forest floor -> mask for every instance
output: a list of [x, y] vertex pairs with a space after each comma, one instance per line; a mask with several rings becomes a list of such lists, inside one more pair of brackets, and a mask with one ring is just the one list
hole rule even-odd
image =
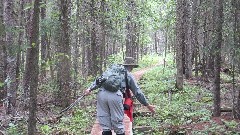
[[[174, 133], [172, 135], [177, 133], [179, 131], [187, 131], [183, 134], [192, 135], [193, 131], [197, 131], [206, 130], [206, 128], [212, 128], [212, 127], [214, 123], [214, 127], [218, 126], [219, 130], [221, 130], [221, 128], [228, 130], [232, 128], [230, 122], [234, 121], [239, 124], [237, 126], [237, 130], [235, 129], [233, 130], [240, 132], [240, 124], [239, 126], [240, 121], [232, 118], [232, 114], [231, 109], [229, 112], [229, 109], [225, 109], [226, 112], [222, 112], [220, 117], [213, 117], [209, 120], [207, 120], [203, 122], [197, 122], [198, 118], [196, 118], [196, 122], [193, 123], [195, 124], [182, 125], [175, 127], [170, 127], [173, 132]], [[13, 117], [14, 116], [6, 115], [5, 109], [3, 104], [0, 104], [0, 135], [7, 135], [5, 130], [9, 127], [9, 123], [15, 122], [16, 123], [19, 121], [26, 121], [27, 116], [27, 112], [18, 110], [18, 115]], [[221, 92], [221, 106], [224, 108], [228, 108], [232, 106], [232, 101], [231, 97], [232, 97], [231, 83], [229, 83], [221, 82], [221, 88], [223, 88], [225, 92]], [[49, 123], [54, 123], [57, 121], [54, 119], [50, 119], [56, 117], [50, 108], [52, 107], [50, 105], [49, 108], [44, 108], [44, 111], [41, 110], [41, 105], [39, 108], [40, 113], [38, 114], [44, 114], [41, 116], [39, 116], [41, 120], [38, 119], [38, 123], [40, 123], [44, 115], [45, 114], [48, 118], [43, 118]], [[210, 92], [211, 90], [211, 83], [207, 82], [198, 81], [198, 79], [197, 78], [193, 78], [188, 80], [183, 80], [189, 84], [194, 85], [200, 85], [201, 87], [209, 89]], [[153, 68], [159, 65], [155, 65], [150, 67], [139, 70], [134, 72], [135, 79], [138, 80], [142, 77], [142, 75]], [[45, 100], [40, 102], [48, 101], [51, 105], [51, 99], [53, 99], [52, 97], [48, 97], [47, 95], [44, 96], [39, 99]], [[99, 126], [95, 126], [95, 128], [93, 124], [93, 127], [92, 132], [101, 132], [101, 130]], [[127, 126], [128, 123], [129, 125], [129, 120], [125, 120]], [[213, 133], [209, 132], [207, 134], [211, 135]], [[240, 82], [236, 83], [240, 85]], [[213, 108], [207, 108], [211, 110]], [[130, 129], [125, 129], [128, 130], [132, 130]], [[97, 134], [93, 134], [91, 135], [95, 135]], [[162, 64], [164, 63], [159, 63]]]
[[[198, 122], [198, 118], [197, 117], [193, 124], [183, 125], [182, 125], [175, 127], [168, 127], [166, 128], [171, 128], [171, 135], [175, 135], [180, 133], [177, 132], [181, 131], [185, 131], [184, 134], [189, 135], [194, 135], [197, 134], [192, 131], [203, 131], [207, 129], [209, 129], [206, 134], [211, 135], [215, 134], [210, 132], [210, 128], [223, 128], [218, 130], [232, 130], [230, 129], [234, 127], [230, 127], [228, 123], [227, 125], [226, 122], [236, 121], [234, 122], [239, 123], [240, 123], [240, 120], [233, 119], [231, 109], [230, 107], [232, 106], [232, 101], [231, 96], [232, 98], [231, 91], [231, 83], [224, 83], [223, 85], [222, 83], [222, 88], [226, 89], [228, 91], [223, 92], [223, 94], [221, 94], [221, 102], [222, 112], [220, 117], [211, 117], [211, 119], [203, 122]], [[212, 84], [209, 82], [199, 81], [198, 78], [192, 78], [188, 80], [183, 80], [188, 83], [190, 85], [199, 85], [203, 88], [206, 88], [211, 91]], [[156, 66], [157, 66], [160, 64], [139, 70], [133, 73], [134, 76], [137, 81], [140, 80], [143, 75], [143, 74], [152, 69]], [[95, 133], [101, 133], [101, 130], [99, 124], [98, 126], [94, 125], [92, 129], [91, 135], [98, 135]], [[135, 125], [131, 125], [131, 127], [127, 127], [126, 125], [129, 125], [129, 120], [126, 119], [126, 116], [125, 119], [125, 125], [126, 131], [132, 130], [128, 128], [130, 128]], [[139, 131], [150, 130], [149, 129], [146, 125], [146, 127], [143, 126], [138, 128]], [[240, 125], [238, 124], [237, 131], [240, 131]], [[146, 113], [146, 109], [143, 108], [143, 112]], [[127, 135], [129, 135], [129, 132], [126, 132]], [[211, 110], [213, 108], [207, 108]], [[160, 63], [162, 65], [163, 63], [164, 62]], [[143, 129], [139, 129], [139, 128], [141, 128]]]
[[[193, 124], [179, 126], [178, 129], [183, 129], [185, 130], [187, 135], [195, 135], [191, 132], [196, 131], [206, 131], [205, 134], [210, 135], [235, 135], [235, 133], [231, 132], [227, 133], [224, 131], [232, 131], [237, 132], [236, 135], [240, 133], [240, 120], [237, 120], [233, 118], [232, 113], [232, 85], [231, 83], [227, 83], [222, 81], [221, 84], [221, 116], [217, 117], [212, 117], [210, 118], [212, 119], [201, 122], [197, 122], [197, 121]], [[191, 78], [193, 79], [185, 80], [184, 81], [191, 85], [200, 86], [203, 88], [205, 88], [211, 92], [212, 94], [212, 83], [208, 82], [200, 81], [196, 78]], [[213, 111], [213, 107], [209, 108], [206, 109]], [[233, 124], [233, 123], [234, 123], [238, 124], [234, 127]], [[217, 133], [214, 131], [218, 130], [218, 132]], [[232, 123], [233, 125], [232, 126], [231, 125], [231, 121]], [[238, 83], [239, 85], [240, 83], [240, 82]], [[198, 120], [198, 118], [195, 119]], [[207, 129], [208, 131], [205, 130]]]

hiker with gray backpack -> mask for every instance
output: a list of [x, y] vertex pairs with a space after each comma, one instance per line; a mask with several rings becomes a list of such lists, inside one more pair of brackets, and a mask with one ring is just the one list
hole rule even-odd
[[128, 89], [132, 90], [131, 91], [139, 102], [145, 106], [153, 113], [155, 113], [154, 107], [148, 103], [148, 102], [143, 93], [136, 82], [132, 74], [130, 72], [135, 68], [139, 66], [135, 63], [135, 60], [131, 57], [126, 57], [124, 63], [120, 65], [121, 64], [115, 64], [111, 66], [99, 77], [95, 80], [89, 88], [85, 90], [85, 94], [83, 95], [88, 95], [94, 90], [99, 88], [99, 90], [97, 94], [97, 118], [102, 129], [103, 130], [102, 135], [112, 135], [111, 129], [112, 130], [113, 129], [116, 134], [119, 135], [125, 135], [125, 131], [123, 122], [124, 116], [124, 97], [127, 98], [125, 93], [127, 88]]

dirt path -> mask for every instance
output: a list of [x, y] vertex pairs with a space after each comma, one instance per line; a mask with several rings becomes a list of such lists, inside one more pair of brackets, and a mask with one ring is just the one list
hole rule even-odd
[[[125, 133], [126, 135], [130, 135], [134, 134], [132, 132], [132, 122], [130, 122], [130, 118], [129, 120], [128, 116], [125, 115], [124, 118]], [[101, 127], [100, 126], [98, 121], [96, 120], [93, 126], [91, 131], [91, 135], [101, 135], [102, 131]], [[142, 69], [133, 73], [134, 76], [137, 82], [140, 78], [141, 78], [143, 74], [152, 69], [154, 66], [148, 68]], [[114, 133], [113, 131], [113, 135], [117, 135]]]

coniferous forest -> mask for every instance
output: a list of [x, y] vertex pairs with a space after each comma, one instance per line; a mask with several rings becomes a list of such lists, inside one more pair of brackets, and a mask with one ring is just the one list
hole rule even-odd
[[84, 98], [68, 111], [60, 115], [59, 112], [73, 103], [93, 81], [99, 75], [110, 65], [114, 63], [123, 63], [124, 57], [134, 57], [139, 65], [133, 72], [145, 71], [137, 81], [151, 104], [156, 105], [156, 114], [152, 115], [136, 106], [139, 102], [135, 101], [134, 120], [133, 124], [134, 134], [169, 135], [181, 134], [186, 135], [219, 135], [224, 134], [235, 135], [240, 134], [240, 23], [240, 0], [220, 0], [0, 0], [0, 135], [73, 135], [90, 134], [96, 118], [96, 93]]

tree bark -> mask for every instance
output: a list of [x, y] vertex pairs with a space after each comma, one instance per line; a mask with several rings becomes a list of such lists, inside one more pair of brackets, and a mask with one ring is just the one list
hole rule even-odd
[[[28, 61], [27, 58], [31, 56], [27, 56], [30, 55], [28, 50], [25, 55], [26, 59], [26, 60], [23, 60], [23, 62], [25, 61], [25, 68], [23, 77], [23, 81], [24, 97], [24, 109], [28, 109], [29, 108], [28, 104], [29, 106], [30, 87], [29, 83], [31, 80], [30, 81], [29, 71], [30, 73], [29, 68], [27, 68]], [[25, 14], [25, 32], [26, 39], [27, 41], [25, 42], [29, 44], [29, 47], [31, 47], [30, 40], [31, 28], [32, 9], [27, 9], [25, 12], [26, 16]], [[24, 4], [28, 3], [32, 3], [32, 0], [26, 0]]]
[[176, 11], [177, 12], [176, 15], [177, 16], [176, 23], [176, 56], [177, 71], [176, 80], [176, 88], [180, 90], [184, 89], [183, 88], [183, 52], [183, 46], [185, 45], [184, 28], [184, 22], [185, 24], [183, 17], [184, 19], [185, 14], [184, 13], [184, 9], [186, 4], [186, 0], [177, 0]]
[[126, 34], [126, 48], [125, 52], [126, 56], [135, 58], [137, 62], [137, 58], [138, 53], [137, 55], [138, 50], [136, 49], [138, 49], [137, 44], [137, 27], [138, 27], [136, 22], [132, 19], [137, 17], [136, 11], [135, 13], [136, 9], [136, 4], [134, 0], [130, 0], [129, 2], [128, 0], [128, 8], [127, 6], [129, 13], [128, 17], [127, 15], [126, 29], [127, 33]]
[[90, 29], [91, 37], [91, 47], [90, 49], [91, 57], [90, 61], [93, 61], [90, 63], [92, 63], [90, 67], [89, 66], [91, 73], [90, 71], [90, 75], [97, 75], [99, 66], [99, 60], [98, 56], [99, 50], [98, 45], [96, 40], [97, 36], [97, 15], [96, 4], [95, 0], [91, 0], [90, 6], [91, 12], [90, 10], [91, 20], [91, 31]]
[[29, 38], [30, 44], [31, 46], [32, 47], [27, 49], [26, 66], [25, 68], [27, 72], [28, 71], [25, 75], [29, 77], [29, 83], [28, 81], [29, 91], [30, 100], [29, 103], [29, 110], [28, 129], [28, 135], [35, 135], [36, 133], [36, 122], [37, 102], [37, 98], [38, 80], [39, 68], [38, 64], [39, 60], [39, 18], [40, 6], [40, 2], [39, 0], [35, 0], [34, 2], [33, 15], [31, 22]]
[[221, 115], [220, 107], [221, 109], [220, 88], [220, 77], [221, 59], [221, 48], [223, 40], [222, 38], [222, 34], [223, 16], [223, 0], [216, 0], [214, 5], [216, 6], [216, 14], [213, 15], [216, 17], [215, 24], [216, 24], [215, 27], [214, 34], [216, 38], [216, 42], [214, 46], [215, 50], [214, 57], [214, 90], [213, 88], [214, 96], [213, 116], [216, 117], [217, 117]]
[[4, 80], [6, 76], [5, 77], [5, 73], [6, 61], [5, 63], [6, 58], [5, 55], [6, 57], [5, 51], [6, 53], [5, 44], [4, 38], [5, 36], [5, 31], [4, 20], [3, 22], [4, 18], [3, 17], [4, 13], [3, 6], [4, 8], [3, 4], [3, 0], [0, 0], [0, 103], [1, 105], [2, 101], [6, 96], [6, 92], [4, 90], [4, 81], [6, 80]]
[[23, 44], [24, 39], [23, 38], [24, 34], [23, 30], [24, 26], [24, 0], [20, 0], [20, 4], [19, 15], [18, 19], [19, 21], [18, 23], [21, 28], [21, 29], [18, 33], [18, 50], [17, 54], [16, 69], [16, 79], [17, 77], [16, 83], [17, 87], [18, 87], [21, 80], [19, 79], [21, 79], [20, 72], [21, 72], [20, 69], [24, 65], [22, 61], [21, 63], [21, 55], [23, 52], [22, 53], [21, 48]]
[[77, 91], [79, 88], [78, 78], [80, 75], [79, 70], [80, 72], [80, 60], [79, 62], [80, 54], [80, 38], [81, 34], [80, 36], [81, 30], [80, 31], [81, 23], [80, 10], [81, 6], [80, 8], [80, 3], [78, 0], [76, 4], [77, 5], [76, 10], [77, 11], [76, 15], [76, 19], [74, 21], [76, 22], [74, 22], [76, 26], [75, 27], [77, 28], [73, 29], [74, 35], [74, 39], [73, 48], [72, 52], [73, 50], [73, 71], [74, 69], [73, 77], [74, 91], [73, 96], [75, 97], [77, 93]]
[[99, 53], [100, 57], [100, 66], [99, 70], [100, 68], [100, 73], [104, 72], [103, 71], [103, 68], [106, 62], [105, 61], [106, 57], [105, 52], [106, 54], [106, 36], [107, 32], [106, 31], [107, 27], [105, 26], [106, 24], [106, 19], [105, 21], [106, 15], [106, 0], [101, 0], [101, 15], [102, 13], [101, 20], [101, 37], [102, 41], [101, 39], [100, 55]]
[[126, 37], [126, 42], [125, 40], [126, 44], [126, 48], [125, 55], [127, 56], [131, 56], [131, 48], [130, 50], [131, 46], [131, 24], [130, 26], [131, 22], [130, 16], [128, 16], [126, 22], [127, 20], [126, 25], [126, 32], [127, 30]]
[[6, 31], [6, 41], [7, 59], [7, 70], [6, 72], [7, 76], [6, 81], [7, 79], [7, 96], [8, 94], [7, 100], [8, 98], [7, 114], [10, 114], [15, 115], [15, 111], [14, 109], [16, 102], [16, 92], [17, 88], [16, 81], [16, 63], [17, 59], [16, 54], [17, 54], [16, 49], [17, 48], [16, 43], [16, 39], [13, 37], [16, 37], [16, 32], [14, 31], [16, 24], [14, 6], [14, 1], [12, 0], [9, 0], [5, 1], [5, 8], [4, 6], [5, 11], [4, 15], [5, 19], [5, 27], [8, 29], [13, 29], [10, 31]]
[[71, 94], [70, 85], [71, 79], [70, 75], [71, 63], [71, 50], [69, 33], [70, 27], [69, 29], [69, 24], [70, 8], [71, 8], [69, 0], [61, 0], [60, 3], [59, 7], [60, 9], [60, 35], [58, 52], [59, 58], [57, 76], [59, 88], [58, 95], [58, 101], [59, 101], [61, 106], [63, 107], [67, 107], [70, 103], [70, 98]]
[[185, 12], [186, 14], [185, 19], [184, 23], [185, 21], [185, 43], [186, 45], [185, 50], [186, 48], [185, 55], [185, 61], [186, 65], [185, 70], [185, 75], [186, 79], [188, 79], [192, 77], [192, 59], [193, 53], [192, 55], [193, 49], [192, 50], [193, 46], [193, 45], [191, 41], [192, 37], [192, 35], [193, 23], [191, 22], [193, 17], [190, 16], [193, 14], [192, 11], [191, 6], [192, 8], [191, 2], [188, 0], [187, 1], [185, 8]]
[[157, 32], [158, 31], [154, 32], [154, 50], [157, 55], [158, 53], [158, 41]]
[[194, 59], [193, 64], [194, 62], [195, 68], [195, 76], [198, 77], [198, 70], [199, 72], [198, 65], [198, 59], [199, 55], [198, 50], [199, 50], [198, 39], [198, 23], [197, 18], [199, 14], [198, 13], [197, 6], [198, 8], [198, 0], [192, 0], [192, 26], [193, 24], [192, 33], [192, 40], [191, 40], [193, 47], [193, 52], [192, 56]]
[[[46, 79], [46, 71], [47, 55], [47, 45], [48, 47], [47, 40], [47, 32], [45, 32], [46, 30], [43, 26], [42, 30], [41, 39], [41, 64], [40, 62], [41, 66], [40, 74], [41, 78], [40, 78], [42, 82], [45, 77]], [[46, 7], [44, 6], [40, 8], [41, 19], [43, 22], [46, 17]], [[43, 3], [46, 4], [46, 0], [42, 0]]]
[[[238, 0], [232, 0], [232, 10], [234, 21], [233, 29], [234, 35], [233, 39], [234, 39], [233, 57], [232, 69], [233, 75], [232, 73], [233, 82], [232, 80], [233, 90], [233, 117], [236, 119], [240, 119], [240, 89], [239, 87], [235, 87], [237, 86], [236, 83], [235, 74], [237, 70], [236, 68], [238, 63], [240, 63], [239, 58], [240, 60], [239, 55], [236, 55], [236, 49], [239, 49], [240, 47], [240, 23], [239, 25], [240, 19], [240, 1]], [[240, 69], [239, 70], [240, 72]]]

